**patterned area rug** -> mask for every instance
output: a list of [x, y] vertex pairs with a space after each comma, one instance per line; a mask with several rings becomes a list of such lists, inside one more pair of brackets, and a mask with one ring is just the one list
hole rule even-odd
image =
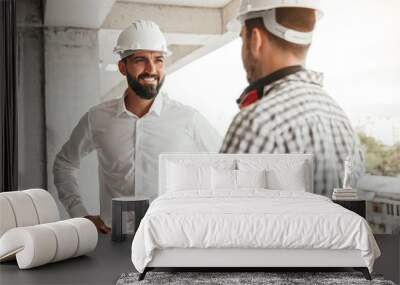
[[155, 284], [159, 285], [168, 284], [176, 285], [195, 284], [231, 285], [235, 284], [240, 285], [252, 284], [283, 285], [311, 284], [338, 285], [356, 285], [360, 284], [377, 285], [396, 285], [391, 281], [384, 280], [381, 276], [372, 275], [373, 280], [369, 281], [364, 278], [362, 273], [356, 272], [278, 272], [280, 273], [272, 272], [148, 272], [144, 280], [138, 281], [139, 273], [134, 273], [122, 274], [116, 285], [131, 285], [138, 284], [142, 285], [149, 284]]

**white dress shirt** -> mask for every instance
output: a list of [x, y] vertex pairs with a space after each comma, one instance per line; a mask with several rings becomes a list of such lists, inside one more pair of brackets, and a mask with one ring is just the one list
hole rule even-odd
[[89, 215], [83, 204], [77, 181], [77, 172], [80, 166], [81, 159], [96, 149], [99, 163], [98, 171], [100, 190], [100, 215], [108, 226], [111, 222], [111, 198], [134, 195], [144, 195], [154, 199], [158, 192], [158, 155], [163, 152], [218, 152], [222, 139], [218, 133], [198, 111], [168, 98], [166, 94], [160, 93], [156, 98], [147, 114], [140, 118], [126, 109], [124, 100], [125, 96], [105, 102], [91, 108], [81, 119], [72, 132], [70, 137], [56, 157], [53, 170], [54, 174], [54, 182], [57, 188], [60, 200], [72, 217], [79, 217]]

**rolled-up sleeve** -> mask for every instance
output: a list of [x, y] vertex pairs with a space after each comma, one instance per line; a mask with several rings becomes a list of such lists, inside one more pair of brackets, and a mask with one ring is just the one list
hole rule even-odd
[[71, 135], [67, 142], [63, 146], [61, 150], [57, 155], [53, 166], [54, 182], [58, 192], [59, 199], [69, 213], [71, 217], [82, 217], [88, 215], [88, 212], [83, 204], [77, 179], [77, 173], [80, 167], [80, 162], [83, 157], [90, 153], [94, 149], [89, 118], [89, 113], [86, 113], [81, 119], [78, 124], [73, 130]]

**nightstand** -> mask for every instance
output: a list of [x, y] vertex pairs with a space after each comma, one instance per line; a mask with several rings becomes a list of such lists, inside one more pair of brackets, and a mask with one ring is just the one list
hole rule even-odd
[[392, 280], [396, 284], [400, 284], [400, 234], [374, 234], [375, 240], [376, 240], [381, 252], [381, 256], [375, 261], [374, 266], [374, 273], [382, 274], [387, 279]]
[[366, 218], [366, 201], [364, 200], [331, 200], [335, 203], [338, 204], [347, 209], [354, 212], [361, 216], [361, 217]]
[[135, 213], [135, 231], [138, 229], [139, 225], [147, 210], [149, 206], [150, 199], [146, 197], [136, 196], [131, 196], [127, 197], [113, 198], [112, 201], [112, 241], [121, 241], [125, 240], [126, 236], [123, 232], [124, 225], [123, 224], [123, 212], [132, 211]]

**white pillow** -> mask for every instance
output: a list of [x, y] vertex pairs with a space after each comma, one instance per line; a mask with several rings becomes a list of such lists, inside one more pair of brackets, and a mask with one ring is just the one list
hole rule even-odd
[[259, 159], [240, 159], [237, 161], [239, 170], [251, 170], [253, 171], [258, 170], [260, 171], [264, 169], [267, 171], [267, 188], [275, 190], [305, 191], [309, 186], [308, 176], [309, 174], [308, 164], [303, 161], [290, 160], [286, 159], [271, 159], [267, 160]]
[[280, 190], [301, 191], [306, 192], [306, 181], [305, 176], [306, 178], [305, 168], [304, 164], [299, 164], [293, 168], [288, 171], [281, 171], [274, 169], [268, 171], [268, 189]]
[[210, 177], [211, 167], [203, 166], [198, 167], [172, 163], [168, 163], [167, 180], [167, 191], [178, 191], [206, 189], [211, 189], [211, 181]]
[[211, 173], [211, 188], [214, 190], [236, 190], [236, 170], [224, 169], [218, 169], [212, 168]]
[[264, 168], [263, 170], [236, 170], [237, 182], [237, 187], [238, 189], [243, 188], [266, 188], [268, 187], [267, 178], [267, 172]]
[[211, 171], [211, 178], [212, 184], [211, 186], [213, 190], [237, 190], [243, 188], [267, 188], [267, 170], [237, 170], [217, 169], [213, 168]]

